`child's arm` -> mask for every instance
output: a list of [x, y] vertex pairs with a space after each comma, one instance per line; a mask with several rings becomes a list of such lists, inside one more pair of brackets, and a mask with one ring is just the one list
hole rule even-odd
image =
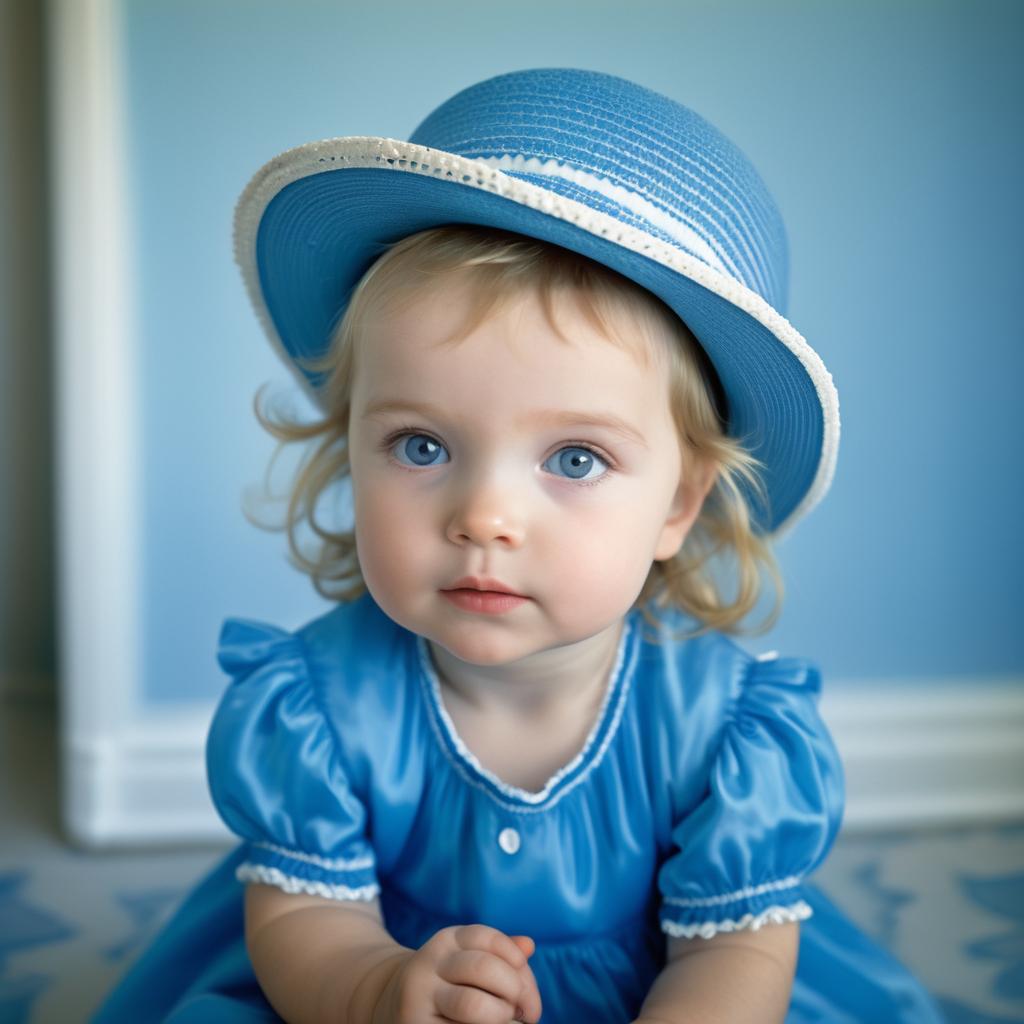
[[669, 939], [668, 962], [647, 996], [636, 1024], [782, 1024], [788, 1010], [799, 945], [799, 923], [766, 926], [758, 931], [745, 930], [720, 933], [712, 938]]
[[271, 886], [251, 884], [246, 888], [246, 943], [257, 979], [275, 1010], [290, 1024], [409, 1024], [442, 1016], [453, 1021], [506, 1023], [520, 1015], [524, 1021], [537, 1022], [541, 1009], [539, 993], [527, 960], [534, 950], [532, 941], [519, 935], [513, 940], [497, 930], [479, 924], [441, 929], [418, 950], [401, 947], [386, 932], [377, 900], [343, 902], [312, 896], [287, 894]]

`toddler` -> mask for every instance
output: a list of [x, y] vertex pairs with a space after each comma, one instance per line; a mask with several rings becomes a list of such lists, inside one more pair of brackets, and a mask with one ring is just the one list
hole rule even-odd
[[[244, 842], [203, 881], [99, 1014], [98, 1021], [240, 1022], [646, 1024], [843, 1021], [936, 1022], [939, 1014], [915, 980], [806, 881], [835, 840], [844, 802], [840, 761], [817, 711], [819, 676], [804, 660], [749, 656], [728, 637], [757, 605], [764, 575], [778, 581], [768, 539], [806, 514], [829, 487], [839, 438], [836, 394], [821, 362], [783, 315], [786, 239], [776, 209], [752, 166], [716, 129], [677, 103], [616, 77], [569, 69], [506, 74], [463, 90], [428, 117], [409, 141], [345, 137], [297, 148], [266, 164], [243, 195], [236, 218], [238, 260], [272, 339], [323, 412], [309, 424], [257, 407], [261, 420], [282, 441], [309, 445], [291, 494], [287, 523], [294, 556], [334, 607], [295, 633], [237, 618], [225, 623], [218, 657], [232, 679], [211, 725], [207, 754], [211, 793], [222, 819]], [[351, 523], [325, 521], [323, 509], [343, 485], [351, 488]]]

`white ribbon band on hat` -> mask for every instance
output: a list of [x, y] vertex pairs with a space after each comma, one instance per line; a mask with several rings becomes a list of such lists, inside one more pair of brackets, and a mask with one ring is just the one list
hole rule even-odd
[[545, 161], [519, 154], [514, 157], [505, 154], [499, 158], [477, 156], [476, 161], [501, 171], [551, 177], [567, 181], [604, 196], [664, 232], [682, 247], [720, 272], [740, 282], [740, 273], [727, 257], [691, 227], [639, 194], [607, 179], [552, 159]]

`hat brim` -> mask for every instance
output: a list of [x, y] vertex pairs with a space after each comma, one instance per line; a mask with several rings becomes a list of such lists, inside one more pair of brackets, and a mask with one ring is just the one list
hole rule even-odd
[[677, 313], [705, 349], [719, 377], [729, 408], [729, 429], [762, 464], [767, 504], [750, 495], [755, 522], [765, 533], [782, 534], [813, 507], [828, 489], [834, 471], [839, 435], [838, 399], [831, 378], [818, 356], [789, 322], [751, 289], [659, 238], [622, 224], [613, 217], [481, 162], [397, 140], [353, 137], [308, 144], [279, 155], [257, 173], [239, 200], [235, 218], [235, 255], [270, 339], [316, 403], [319, 399], [314, 379], [296, 365], [295, 360], [323, 355], [357, 282], [386, 246], [418, 231], [455, 222], [501, 228], [558, 245], [600, 262], [652, 292]]

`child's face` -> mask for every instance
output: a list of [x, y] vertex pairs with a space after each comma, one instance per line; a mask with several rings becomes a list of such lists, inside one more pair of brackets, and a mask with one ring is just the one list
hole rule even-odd
[[[647, 347], [647, 360], [606, 340], [568, 297], [558, 299], [557, 320], [573, 344], [564, 342], [547, 321], [538, 297], [531, 291], [488, 318], [462, 342], [443, 344], [464, 324], [471, 295], [450, 278], [407, 310], [376, 321], [359, 342], [353, 386], [349, 439], [359, 565], [370, 593], [390, 618], [477, 666], [506, 664], [552, 648], [575, 644], [617, 624], [639, 595], [653, 560], [674, 556], [699, 510], [707, 486], [684, 477], [679, 440], [670, 410], [666, 369], [655, 347]], [[524, 599], [481, 599], [456, 587], [467, 576], [499, 581]]]

